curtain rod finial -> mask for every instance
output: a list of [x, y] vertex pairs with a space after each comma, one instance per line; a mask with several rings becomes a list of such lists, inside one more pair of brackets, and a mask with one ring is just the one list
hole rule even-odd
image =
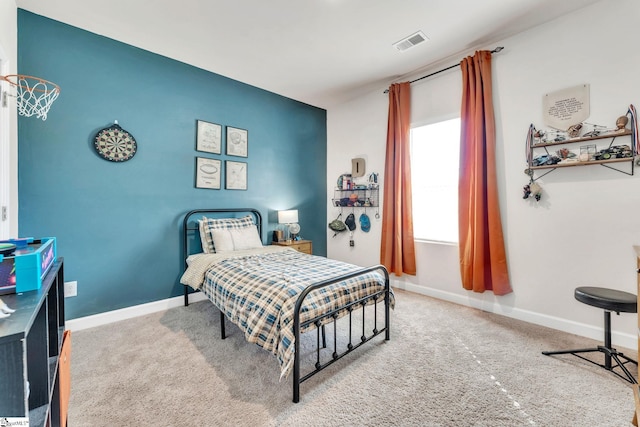
[[495, 48], [492, 52], [493, 53], [497, 53], [503, 50], [504, 48], [503, 46], [499, 46]]

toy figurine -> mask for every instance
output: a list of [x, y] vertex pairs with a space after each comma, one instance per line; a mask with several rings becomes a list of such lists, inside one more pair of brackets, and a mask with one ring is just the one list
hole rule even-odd
[[583, 126], [582, 123], [578, 123], [569, 127], [567, 131], [570, 138], [574, 138], [578, 137]]
[[530, 186], [531, 194], [535, 197], [536, 201], [540, 201], [542, 189], [540, 185], [535, 182], [533, 182]]
[[616, 131], [618, 132], [622, 132], [626, 130], [626, 126], [628, 123], [628, 118], [625, 114], [624, 116], [620, 116], [616, 121]]
[[524, 186], [523, 188], [524, 192], [523, 199], [527, 199], [531, 197], [535, 197], [536, 201], [540, 201], [541, 197], [542, 189], [540, 185], [533, 181], [531, 183]]
[[536, 130], [534, 134], [533, 135], [535, 143], [541, 143], [545, 142], [545, 138], [546, 134], [544, 131], [540, 130]]

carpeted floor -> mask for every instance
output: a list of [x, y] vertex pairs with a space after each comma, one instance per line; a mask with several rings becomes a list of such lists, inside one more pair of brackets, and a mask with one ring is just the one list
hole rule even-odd
[[[237, 328], [227, 323], [227, 340], [219, 340], [219, 316], [210, 303], [202, 302], [100, 327], [73, 332], [72, 391], [69, 412], [69, 425], [74, 427], [121, 426], [505, 426], [630, 426], [634, 408], [633, 393], [630, 384], [603, 369], [570, 355], [551, 357], [540, 354], [544, 350], [596, 346], [598, 342], [531, 324], [407, 292], [396, 291], [396, 308], [392, 313], [391, 340], [375, 339], [301, 385], [301, 403], [291, 403], [291, 379], [279, 382], [279, 369], [275, 357], [245, 340]], [[636, 351], [624, 351], [628, 355], [637, 359]]]

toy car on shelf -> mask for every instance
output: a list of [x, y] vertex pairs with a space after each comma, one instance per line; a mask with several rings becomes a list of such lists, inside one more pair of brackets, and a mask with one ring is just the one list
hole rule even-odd
[[532, 161], [532, 166], [554, 165], [560, 162], [562, 160], [557, 156], [549, 154], [545, 154], [534, 158]]
[[594, 156], [594, 160], [605, 160], [619, 158], [628, 158], [633, 156], [631, 148], [627, 145], [617, 145], [608, 147], [597, 152]]

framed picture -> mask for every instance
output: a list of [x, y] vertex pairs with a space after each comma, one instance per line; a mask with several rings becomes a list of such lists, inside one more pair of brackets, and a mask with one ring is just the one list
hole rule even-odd
[[226, 173], [225, 188], [231, 190], [247, 190], [247, 162], [239, 162], [226, 160], [225, 163]]
[[221, 160], [200, 157], [196, 157], [196, 188], [215, 189], [221, 189]]
[[222, 126], [218, 124], [208, 122], [200, 120], [197, 120], [197, 135], [196, 150], [216, 154], [221, 154], [221, 142]]
[[243, 129], [236, 128], [227, 126], [226, 137], [226, 155], [233, 156], [244, 157], [248, 157], [248, 131]]

